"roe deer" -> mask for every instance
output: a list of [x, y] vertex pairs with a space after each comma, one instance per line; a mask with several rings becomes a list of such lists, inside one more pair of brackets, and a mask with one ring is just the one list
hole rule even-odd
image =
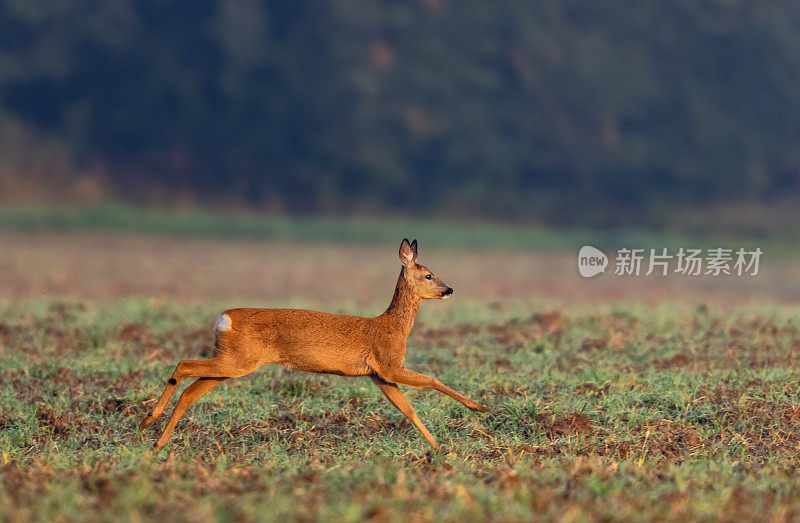
[[184, 360], [179, 362], [155, 408], [142, 422], [141, 428], [147, 427], [159, 417], [180, 382], [189, 377], [198, 377], [183, 393], [161, 436], [154, 446], [156, 450], [163, 448], [185, 410], [202, 396], [227, 379], [247, 375], [264, 364], [279, 363], [289, 368], [318, 373], [370, 377], [386, 396], [419, 430], [434, 448], [439, 449], [436, 440], [426, 428], [396, 384], [435, 389], [450, 396], [473, 410], [484, 412], [488, 409], [442, 384], [439, 380], [405, 368], [406, 341], [421, 303], [425, 299], [447, 299], [454, 291], [422, 265], [417, 264], [417, 242], [404, 239], [401, 244], [399, 254], [402, 267], [390, 305], [384, 313], [374, 318], [368, 318], [292, 309], [271, 309], [243, 308], [227, 310], [219, 316], [214, 328], [216, 337], [214, 358], [206, 360]]

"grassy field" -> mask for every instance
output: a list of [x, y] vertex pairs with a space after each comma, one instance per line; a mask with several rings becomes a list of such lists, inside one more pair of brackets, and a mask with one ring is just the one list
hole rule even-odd
[[676, 248], [687, 245], [713, 247], [734, 242], [739, 246], [750, 247], [755, 246], [766, 247], [772, 252], [795, 253], [796, 234], [743, 236], [733, 237], [715, 232], [708, 224], [699, 231], [693, 227], [691, 236], [677, 231], [654, 232], [630, 227], [616, 230], [580, 228], [557, 231], [541, 227], [497, 223], [401, 218], [368, 219], [325, 217], [290, 218], [242, 212], [216, 212], [197, 210], [153, 212], [126, 206], [104, 205], [86, 208], [40, 207], [0, 207], [0, 229], [34, 232], [93, 232], [130, 233], [191, 238], [217, 238], [272, 241], [276, 242], [296, 241], [324, 243], [348, 242], [357, 244], [384, 245], [396, 243], [396, 238], [412, 235], [427, 243], [432, 243], [440, 247], [463, 247], [510, 250], [548, 249], [572, 251], [587, 243], [600, 247], [641, 246]]
[[420, 259], [457, 290], [452, 301], [424, 304], [408, 346], [407, 367], [432, 375], [493, 410], [478, 415], [437, 392], [403, 388], [407, 396], [443, 448], [436, 453], [369, 380], [304, 374], [272, 366], [213, 390], [186, 413], [166, 449], [154, 456], [149, 451], [166, 420], [141, 433], [136, 428], [161, 391], [177, 360], [207, 356], [213, 338], [209, 327], [220, 309], [238, 305], [288, 306], [373, 315], [387, 306], [399, 266], [395, 248], [352, 241], [332, 243], [163, 237], [73, 231], [68, 234], [0, 232], [0, 472], [0, 520], [181, 520], [365, 520], [592, 520], [713, 519], [790, 520], [800, 518], [800, 292], [795, 261], [770, 259], [756, 279], [579, 279], [574, 268], [574, 253], [519, 249], [502, 251], [462, 244], [439, 247], [420, 242]]
[[433, 375], [493, 409], [490, 414], [477, 414], [434, 392], [410, 390], [408, 396], [444, 448], [436, 454], [368, 380], [302, 374], [271, 366], [209, 394], [187, 413], [166, 450], [153, 457], [148, 454], [158, 430], [137, 433], [136, 426], [159, 393], [175, 361], [208, 352], [214, 307], [155, 306], [136, 300], [104, 305], [54, 302], [22, 307], [3, 303], [1, 317], [0, 413], [0, 511], [5, 519], [145, 519], [200, 520], [210, 516], [234, 519], [333, 518], [442, 519], [634, 519], [702, 517], [793, 518], [800, 509], [800, 411], [797, 349], [800, 338], [797, 308], [752, 309], [726, 314], [678, 306], [594, 308], [556, 311], [498, 321], [498, 310], [476, 311], [468, 324], [449, 325], [441, 308], [413, 332], [409, 347], [408, 367]]

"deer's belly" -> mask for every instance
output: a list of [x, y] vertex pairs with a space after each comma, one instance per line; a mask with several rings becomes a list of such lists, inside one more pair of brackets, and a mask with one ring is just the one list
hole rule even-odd
[[348, 376], [362, 376], [372, 373], [366, 363], [366, 359], [363, 355], [344, 352], [337, 348], [321, 346], [321, 347], [305, 348], [301, 349], [296, 347], [287, 348], [282, 351], [280, 363], [290, 368], [309, 372], [333, 374]]

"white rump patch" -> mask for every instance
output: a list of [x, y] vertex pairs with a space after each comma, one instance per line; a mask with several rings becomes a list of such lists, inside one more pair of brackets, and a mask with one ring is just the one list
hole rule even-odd
[[218, 332], [224, 332], [230, 330], [232, 325], [230, 317], [226, 314], [223, 314], [218, 317], [216, 322], [214, 326], [214, 330]]

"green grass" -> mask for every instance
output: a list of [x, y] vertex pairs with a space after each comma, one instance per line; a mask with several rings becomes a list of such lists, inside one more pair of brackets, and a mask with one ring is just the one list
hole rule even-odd
[[403, 389], [443, 448], [435, 453], [368, 380], [304, 374], [272, 366], [209, 393], [187, 412], [165, 450], [154, 456], [147, 454], [165, 420], [141, 434], [135, 430], [179, 359], [198, 357], [207, 352], [216, 305], [155, 304], [136, 300], [102, 303], [0, 302], [0, 520], [99, 520], [167, 518], [180, 521], [209, 518], [252, 520], [316, 519], [359, 520], [369, 517], [397, 520], [565, 519], [570, 521], [711, 518], [763, 519], [789, 517], [800, 509], [800, 378], [797, 348], [800, 341], [800, 308], [754, 306], [725, 313], [675, 304], [652, 308], [633, 305], [579, 308], [538, 315], [526, 309], [500, 310], [473, 304], [455, 317], [472, 328], [450, 324], [443, 308], [431, 308], [409, 338], [407, 366], [428, 373], [494, 410], [480, 415], [435, 392]]
[[688, 237], [682, 234], [641, 230], [630, 228], [618, 230], [588, 229], [554, 230], [541, 227], [480, 222], [398, 218], [346, 218], [324, 217], [295, 218], [240, 212], [228, 213], [199, 210], [154, 212], [127, 206], [104, 205], [86, 208], [40, 207], [0, 207], [0, 230], [34, 231], [125, 232], [193, 237], [216, 237], [281, 241], [324, 242], [350, 242], [393, 245], [405, 236], [418, 238], [423, 244], [441, 247], [525, 250], [540, 249], [573, 251], [587, 244], [603, 248], [638, 247], [676, 249], [680, 247], [765, 247], [771, 255], [797, 252], [795, 239], [782, 237], [758, 238], [713, 235]]

